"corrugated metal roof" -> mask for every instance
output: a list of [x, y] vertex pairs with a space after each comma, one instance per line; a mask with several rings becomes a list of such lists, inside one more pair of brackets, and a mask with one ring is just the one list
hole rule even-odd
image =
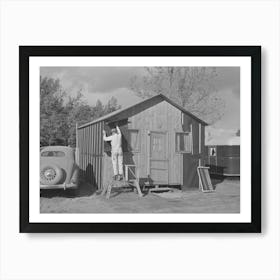
[[[79, 129], [85, 127], [89, 125], [94, 124], [101, 121], [105, 121], [111, 118], [112, 117], [119, 115], [119, 114], [130, 110], [135, 107], [141, 105], [139, 104], [147, 103], [153, 101], [157, 101], [158, 98], [158, 103], [159, 103], [165, 100], [166, 101], [186, 114], [192, 117], [192, 118], [205, 125], [209, 125], [207, 123], [195, 116], [189, 112], [184, 108], [171, 100], [165, 96], [161, 94], [159, 94], [150, 98], [142, 100], [143, 101], [138, 102], [133, 105], [123, 108], [120, 109], [108, 114], [101, 117], [92, 121], [82, 125], [77, 128]], [[153, 105], [154, 104], [150, 105], [153, 106]]]

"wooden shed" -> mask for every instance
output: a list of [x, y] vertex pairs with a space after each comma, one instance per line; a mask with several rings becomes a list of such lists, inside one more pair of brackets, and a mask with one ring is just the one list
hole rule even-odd
[[205, 146], [204, 139], [206, 123], [184, 109], [163, 95], [157, 95], [127, 108], [121, 109], [95, 120], [78, 127], [78, 140], [79, 164], [85, 179], [100, 190], [111, 181], [113, 174], [110, 149], [110, 143], [103, 141], [102, 129], [106, 130], [107, 134], [110, 134], [110, 130], [117, 122], [122, 132], [122, 144], [124, 156], [124, 172], [127, 179], [135, 173], [139, 181], [140, 185], [148, 184], [155, 185], [176, 185], [181, 186], [183, 190], [200, 187], [197, 174], [197, 166], [203, 165]]

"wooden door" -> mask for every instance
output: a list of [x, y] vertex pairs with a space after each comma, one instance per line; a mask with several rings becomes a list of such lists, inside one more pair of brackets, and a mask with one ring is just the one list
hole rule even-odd
[[161, 132], [151, 132], [150, 135], [150, 149], [149, 153], [150, 177], [154, 184], [168, 184], [168, 152], [167, 133]]

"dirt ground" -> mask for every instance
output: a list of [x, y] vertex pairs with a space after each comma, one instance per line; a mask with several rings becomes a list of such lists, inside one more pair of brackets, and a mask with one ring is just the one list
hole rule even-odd
[[240, 213], [240, 184], [239, 180], [233, 179], [227, 179], [215, 183], [215, 192], [207, 193], [203, 193], [198, 190], [193, 190], [185, 192], [176, 189], [172, 192], [155, 194], [151, 193], [145, 193], [143, 198], [139, 198], [137, 194], [130, 189], [124, 190], [113, 190], [109, 200], [99, 194], [87, 192], [87, 186], [83, 185], [78, 193], [74, 194], [63, 190], [49, 190], [41, 191], [40, 206], [41, 213]]

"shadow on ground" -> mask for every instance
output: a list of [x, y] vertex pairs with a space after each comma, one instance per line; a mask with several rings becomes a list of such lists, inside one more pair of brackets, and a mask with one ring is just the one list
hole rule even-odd
[[225, 177], [221, 175], [211, 175], [211, 182], [213, 186], [214, 191], [215, 190], [218, 184], [222, 183], [225, 179]]
[[211, 180], [213, 187], [214, 191], [216, 189], [217, 185], [218, 185], [224, 182], [225, 180], [229, 182], [238, 182], [240, 181], [240, 177], [236, 176], [229, 176], [217, 175], [219, 174], [215, 175], [211, 174]]
[[67, 190], [59, 189], [50, 189], [40, 190], [40, 196], [46, 198], [61, 197], [68, 198], [85, 197], [93, 195], [96, 191], [96, 188], [92, 185], [88, 183], [81, 183], [78, 189], [65, 189]]

